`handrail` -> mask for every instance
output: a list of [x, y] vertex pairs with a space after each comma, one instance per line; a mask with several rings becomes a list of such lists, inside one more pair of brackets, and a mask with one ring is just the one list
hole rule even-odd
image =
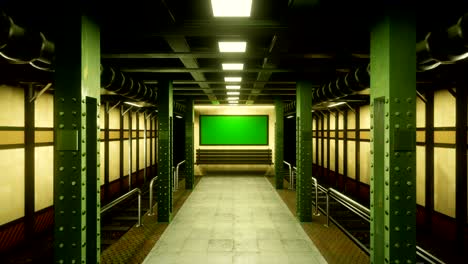
[[182, 164], [186, 162], [186, 160], [184, 160], [180, 162], [176, 165], [175, 175], [174, 186], [174, 190], [177, 191], [179, 187], [178, 183], [179, 179], [179, 168]]
[[320, 214], [318, 211], [318, 183], [316, 178], [312, 177], [311, 178], [313, 183], [315, 187], [315, 211], [314, 215], [317, 216], [321, 215]]
[[[359, 216], [364, 220], [370, 222], [370, 209], [362, 205], [343, 194], [332, 188], [325, 189], [325, 188], [317, 183], [316, 194], [318, 189], [319, 190], [326, 193], [326, 205], [327, 225], [328, 228], [329, 220], [331, 218], [333, 222], [352, 237], [344, 228], [340, 226], [338, 222], [329, 216], [329, 198], [330, 196], [338, 202], [355, 213]], [[446, 264], [444, 262], [428, 252], [416, 245], [416, 252], [417, 256], [421, 257], [430, 264]], [[369, 249], [367, 248], [360, 242], [355, 239], [353, 239], [363, 248], [369, 253], [370, 253]], [[319, 205], [316, 203], [317, 207]]]
[[295, 189], [294, 180], [294, 176], [296, 173], [296, 178], [297, 176], [297, 167], [293, 166], [292, 166], [291, 181], [292, 190], [293, 189]]
[[289, 183], [289, 189], [292, 189], [292, 165], [289, 163], [285, 161], [282, 162], [288, 166], [289, 176], [290, 185]]
[[101, 208], [101, 214], [102, 214], [118, 204], [125, 200], [131, 196], [135, 193], [138, 193], [138, 220], [137, 227], [141, 226], [141, 197], [142, 193], [140, 189], [138, 188], [134, 188], [134, 189], [119, 197], [111, 202], [105, 206]]
[[158, 178], [158, 176], [156, 176], [150, 181], [149, 188], [149, 211], [148, 215], [150, 216], [154, 215], [153, 210], [153, 187], [154, 183]]

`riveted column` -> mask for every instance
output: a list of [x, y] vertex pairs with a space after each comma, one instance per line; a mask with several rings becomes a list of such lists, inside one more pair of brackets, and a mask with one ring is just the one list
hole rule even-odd
[[157, 193], [156, 191], [158, 206], [158, 222], [170, 222], [171, 220], [172, 204], [172, 184], [173, 179], [172, 158], [172, 124], [173, 110], [172, 87], [172, 81], [162, 80], [158, 82], [158, 98], [157, 102], [158, 106], [158, 153], [158, 176]]
[[416, 132], [415, 128], [416, 104], [416, 57], [415, 45], [416, 41], [414, 16], [407, 7], [401, 7], [396, 6], [382, 8], [388, 12], [383, 14], [376, 20], [371, 33], [371, 157], [371, 263], [415, 263], [416, 225], [416, 151], [415, 142]]
[[188, 189], [193, 189], [194, 187], [194, 128], [194, 104], [193, 99], [188, 99], [187, 101], [185, 117], [185, 161], [186, 159], [185, 166], [185, 171], [186, 175], [185, 188]]
[[61, 24], [67, 25], [67, 30], [61, 32], [56, 43], [56, 59], [54, 109], [55, 148], [54, 155], [54, 206], [55, 218], [54, 233], [54, 258], [56, 263], [100, 263], [100, 232], [99, 165], [99, 129], [100, 83], [100, 32], [96, 24], [88, 17], [78, 12], [84, 8], [67, 4], [67, 8], [62, 11]]
[[284, 151], [284, 102], [279, 98], [275, 98], [275, 111], [276, 115], [275, 132], [275, 177], [276, 189], [283, 189], [283, 183], [284, 181], [282, 173], [283, 169]]
[[312, 107], [312, 86], [310, 82], [302, 81], [298, 81], [296, 88], [296, 113], [297, 117], [296, 128], [296, 163], [297, 171], [296, 188], [297, 212], [296, 214], [300, 222], [308, 222], [312, 220], [312, 149], [312, 115], [311, 111]]

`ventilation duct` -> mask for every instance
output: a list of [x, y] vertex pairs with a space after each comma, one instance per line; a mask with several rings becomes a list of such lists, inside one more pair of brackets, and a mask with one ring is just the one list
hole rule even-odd
[[[47, 40], [43, 34], [29, 31], [15, 24], [11, 17], [0, 11], [0, 55], [13, 63], [28, 64], [38, 69], [48, 71], [53, 71], [53, 67], [55, 46], [53, 42]], [[154, 89], [140, 82], [135, 80], [126, 74], [112, 67], [105, 65], [101, 65], [101, 87], [107, 90], [134, 100], [141, 101], [145, 101], [154, 104], [156, 103], [157, 93]]]

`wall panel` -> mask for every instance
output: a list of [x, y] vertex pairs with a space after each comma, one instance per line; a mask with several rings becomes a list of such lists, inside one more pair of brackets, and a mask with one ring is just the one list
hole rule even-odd
[[455, 164], [456, 166], [455, 157], [455, 149], [445, 148], [434, 148], [434, 210], [455, 218]]
[[356, 116], [354, 112], [350, 110], [350, 112], [349, 110], [347, 114], [348, 119], [347, 126], [348, 124], [348, 129], [355, 129], [356, 127], [356, 123], [355, 116]]
[[38, 127], [53, 127], [53, 123], [54, 117], [53, 118], [54, 99], [53, 95], [45, 93], [36, 99], [35, 104], [35, 126]]
[[[360, 180], [361, 182], [366, 184], [370, 184], [370, 142], [360, 142]], [[381, 178], [384, 175], [380, 175]]]
[[370, 106], [368, 105], [364, 106], [361, 106], [360, 109], [360, 129], [370, 129]]
[[[104, 167], [105, 159], [105, 147], [104, 142], [100, 142], [100, 162], [100, 182], [101, 184], [99, 185], [104, 185], [105, 181], [105, 165]], [[101, 119], [103, 119], [102, 117]]]
[[5, 85], [0, 85], [0, 104], [2, 107], [2, 111], [0, 111], [0, 125], [5, 126], [24, 127], [24, 89]]
[[[118, 141], [112, 141], [110, 142], [109, 143], [109, 181], [111, 182], [117, 179], [119, 179], [120, 175], [119, 167], [120, 159], [120, 142]], [[124, 165], [125, 167], [125, 162]]]
[[354, 141], [348, 141], [347, 143], [347, 147], [348, 157], [347, 161], [346, 161], [348, 165], [348, 170], [347, 174], [349, 178], [355, 179], [356, 178], [356, 174], [355, 172], [356, 168], [355, 151], [356, 142]]
[[425, 119], [426, 121], [425, 112], [426, 114], [425, 107], [425, 102], [423, 101], [418, 97], [417, 96], [416, 105], [416, 127], [420, 128], [425, 127]]
[[425, 204], [425, 182], [426, 176], [425, 178], [426, 173], [425, 166], [426, 159], [425, 146], [417, 146], [416, 149], [416, 185], [417, 183], [416, 188], [417, 195], [416, 200], [417, 204], [424, 206]]
[[335, 169], [335, 141], [336, 140], [332, 139], [330, 141], [330, 146], [329, 151], [330, 149], [330, 156], [329, 154], [330, 160], [330, 170], [335, 171], [336, 167]]
[[[139, 168], [142, 169], [143, 169], [145, 165], [144, 154], [144, 141], [145, 140], [141, 139], [139, 141]], [[147, 155], [149, 156], [149, 154], [147, 151]]]
[[34, 188], [35, 195], [35, 211], [38, 211], [53, 205], [53, 195], [54, 191], [53, 184], [54, 167], [53, 169], [54, 161], [54, 157], [53, 146], [46, 146], [42, 147], [35, 147], [35, 190]]
[[434, 92], [434, 127], [455, 127], [455, 110], [456, 112], [455, 103], [455, 98], [446, 90], [440, 90]]
[[16, 149], [0, 150], [0, 169], [1, 173], [0, 196], [0, 201], [2, 202], [0, 214], [0, 225], [4, 224], [24, 216], [24, 149]]
[[324, 163], [323, 167], [326, 168], [327, 168], [327, 149], [328, 143], [326, 139], [324, 141], [323, 147], [324, 145], [323, 165]]
[[339, 140], [338, 143], [338, 163], [339, 161], [338, 166], [339, 166], [338, 171], [339, 174], [344, 175], [344, 142], [343, 140]]
[[119, 129], [120, 127], [120, 109], [121, 108], [117, 107], [113, 109], [109, 112], [109, 129]]

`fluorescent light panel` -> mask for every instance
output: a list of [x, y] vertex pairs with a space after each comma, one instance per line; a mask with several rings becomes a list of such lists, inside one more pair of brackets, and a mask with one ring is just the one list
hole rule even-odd
[[333, 107], [345, 104], [347, 102], [339, 102], [332, 104], [328, 105], [328, 107]]
[[238, 95], [241, 93], [239, 92], [227, 92], [227, 95]]
[[230, 101], [235, 100], [239, 100], [239, 97], [228, 97], [227, 100]]
[[242, 81], [242, 77], [226, 77], [224, 78], [225, 82], [240, 82]]
[[245, 52], [246, 50], [246, 42], [218, 42], [218, 44], [220, 52]]
[[214, 17], [250, 17], [252, 2], [252, 0], [211, 0], [211, 4]]
[[240, 85], [226, 85], [226, 89], [240, 89]]
[[131, 102], [123, 102], [126, 104], [137, 107], [143, 107], [141, 105]]
[[243, 70], [244, 64], [242, 63], [222, 63], [222, 66], [223, 70]]
[[229, 104], [238, 104], [238, 101], [236, 100], [231, 100], [233, 101], [228, 101]]

